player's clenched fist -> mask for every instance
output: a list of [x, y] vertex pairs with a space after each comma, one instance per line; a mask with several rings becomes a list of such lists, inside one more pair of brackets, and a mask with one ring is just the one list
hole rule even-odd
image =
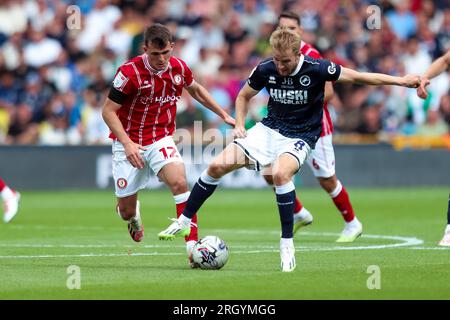
[[420, 98], [425, 99], [427, 98], [428, 94], [426, 88], [430, 83], [430, 80], [427, 78], [421, 78], [421, 81], [419, 86], [417, 89], [417, 94]]
[[403, 77], [405, 87], [413, 88], [417, 88], [420, 86], [420, 82], [421, 82], [420, 76], [416, 75], [412, 75], [408, 74]]

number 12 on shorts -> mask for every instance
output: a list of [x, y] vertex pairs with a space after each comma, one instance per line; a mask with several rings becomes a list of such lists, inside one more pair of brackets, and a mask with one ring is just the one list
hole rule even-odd
[[159, 153], [160, 151], [163, 155], [165, 160], [166, 159], [176, 157], [178, 156], [176, 148], [169, 146], [168, 147], [164, 147], [160, 149], [159, 148]]

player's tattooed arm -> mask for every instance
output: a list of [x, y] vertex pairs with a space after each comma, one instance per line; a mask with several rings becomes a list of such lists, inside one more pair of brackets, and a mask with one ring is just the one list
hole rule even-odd
[[218, 104], [210, 94], [203, 86], [196, 82], [195, 82], [190, 86], [186, 88], [186, 89], [193, 98], [209, 109], [215, 113], [224, 120], [224, 122], [232, 126], [236, 125], [235, 124], [235, 119], [228, 114], [225, 110], [218, 105]]
[[108, 98], [106, 98], [102, 111], [102, 116], [105, 122], [108, 126], [112, 132], [123, 145], [125, 150], [125, 153], [129, 162], [135, 167], [140, 169], [144, 167], [144, 161], [140, 153], [141, 150], [145, 150], [145, 148], [140, 145], [135, 143], [129, 138], [122, 125], [116, 113], [116, 111], [122, 106]]

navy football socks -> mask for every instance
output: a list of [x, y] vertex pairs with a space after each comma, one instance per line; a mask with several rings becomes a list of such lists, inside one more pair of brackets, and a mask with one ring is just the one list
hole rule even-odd
[[210, 184], [203, 181], [201, 176], [197, 182], [194, 186], [188, 199], [183, 215], [191, 219], [198, 211], [203, 204], [214, 192], [217, 187], [218, 183], [216, 184]]
[[448, 207], [447, 224], [450, 225], [450, 196], [449, 194]]
[[279, 211], [282, 233], [282, 238], [293, 238], [293, 226], [294, 222], [293, 215], [294, 211], [296, 194], [294, 190], [284, 194], [276, 194], [276, 197]]

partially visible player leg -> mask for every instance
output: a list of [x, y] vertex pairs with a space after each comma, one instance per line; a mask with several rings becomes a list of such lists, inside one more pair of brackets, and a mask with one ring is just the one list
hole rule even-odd
[[[313, 217], [311, 213], [304, 207], [303, 206], [298, 197], [297, 195], [295, 199], [294, 216], [294, 235], [298, 230], [299, 228], [310, 225], [313, 221]], [[274, 185], [272, 173], [271, 174], [272, 169], [271, 167], [267, 167], [269, 168], [265, 168], [265, 171], [270, 174], [263, 174], [263, 177], [268, 184], [268, 185], [272, 186], [274, 192], [276, 191], [275, 187], [272, 185]]]
[[116, 141], [112, 144], [113, 158], [113, 163], [112, 167], [113, 171], [113, 176], [115, 183], [115, 192], [117, 199], [116, 211], [122, 219], [128, 222], [128, 231], [133, 240], [137, 242], [140, 242], [144, 236], [144, 227], [141, 220], [140, 209], [140, 205], [138, 199], [138, 191], [145, 188], [148, 182], [149, 172], [149, 168], [147, 164], [143, 169], [138, 169], [132, 166], [130, 162], [127, 159], [123, 146], [120, 142]]
[[[176, 210], [177, 218], [181, 215], [185, 208], [188, 199], [190, 194], [187, 183], [186, 178], [185, 168], [183, 162], [174, 162], [164, 165], [158, 173], [158, 177], [170, 188], [173, 195], [176, 206]], [[190, 256], [193, 246], [198, 240], [198, 234], [197, 215], [195, 214], [192, 219], [190, 229], [190, 235], [185, 237], [187, 254]]]
[[144, 227], [141, 220], [140, 211], [140, 205], [137, 199], [137, 193], [130, 196], [123, 197], [118, 199], [118, 203], [116, 208], [119, 216], [124, 220], [128, 222], [128, 230], [131, 237], [135, 242], [140, 242], [144, 236]]
[[3, 221], [6, 223], [10, 222], [16, 215], [18, 211], [18, 209], [20, 198], [20, 193], [8, 187], [4, 181], [0, 177], [0, 194], [3, 201], [3, 211], [4, 209]]
[[336, 175], [334, 175], [328, 178], [318, 178], [319, 182], [323, 189], [329, 193], [335, 205], [341, 213], [342, 216], [345, 222], [345, 227], [341, 235], [337, 240], [337, 242], [352, 242], [358, 238], [362, 233], [362, 225], [355, 215], [347, 192], [345, 188], [337, 178]]
[[332, 143], [332, 135], [327, 135], [322, 137], [317, 141], [316, 146], [307, 160], [307, 162], [321, 186], [331, 197], [335, 205], [341, 214], [345, 222], [345, 227], [341, 235], [338, 240], [338, 242], [352, 242], [362, 234], [362, 226], [358, 219], [356, 218], [347, 192], [345, 188], [337, 178], [335, 172], [335, 158], [334, 149]]
[[447, 224], [444, 235], [442, 239], [439, 243], [440, 246], [450, 246], [450, 196], [449, 194], [448, 205], [447, 220]]
[[296, 194], [295, 191], [295, 186], [292, 180], [293, 175], [299, 170], [299, 162], [291, 154], [282, 154], [276, 161], [273, 166], [273, 176], [276, 192], [276, 197], [280, 218], [282, 232], [280, 242], [280, 248], [281, 268], [283, 272], [290, 272], [294, 270], [296, 266], [295, 255], [295, 249], [293, 241], [294, 211]]
[[248, 164], [248, 160], [242, 150], [234, 144], [232, 143], [225, 148], [213, 161], [209, 166], [208, 169], [203, 172], [197, 182], [194, 186], [189, 197], [183, 214], [167, 228], [158, 234], [159, 238], [162, 240], [170, 240], [178, 236], [187, 236], [190, 232], [190, 227], [191, 220], [203, 204], [214, 192], [220, 181], [221, 177], [228, 173], [244, 166]]
[[[193, 246], [198, 240], [198, 229], [197, 214], [195, 214], [192, 219], [191, 222], [191, 228], [189, 236], [185, 237], [186, 245], [187, 245], [187, 249], [188, 255], [191, 251]], [[176, 206], [177, 219], [181, 214], [182, 214], [186, 206], [190, 193], [191, 192], [187, 191], [186, 192], [178, 195], [174, 195], [174, 199]]]
[[[303, 208], [304, 209], [306, 210], [306, 208], [304, 208], [301, 202], [298, 197], [299, 196], [296, 196], [295, 203], [294, 214], [299, 214]], [[273, 183], [273, 178], [272, 174], [264, 174], [263, 177], [268, 185], [272, 187], [272, 188], [275, 193], [274, 181]], [[267, 168], [268, 172], [271, 172], [271, 168], [270, 166]]]

